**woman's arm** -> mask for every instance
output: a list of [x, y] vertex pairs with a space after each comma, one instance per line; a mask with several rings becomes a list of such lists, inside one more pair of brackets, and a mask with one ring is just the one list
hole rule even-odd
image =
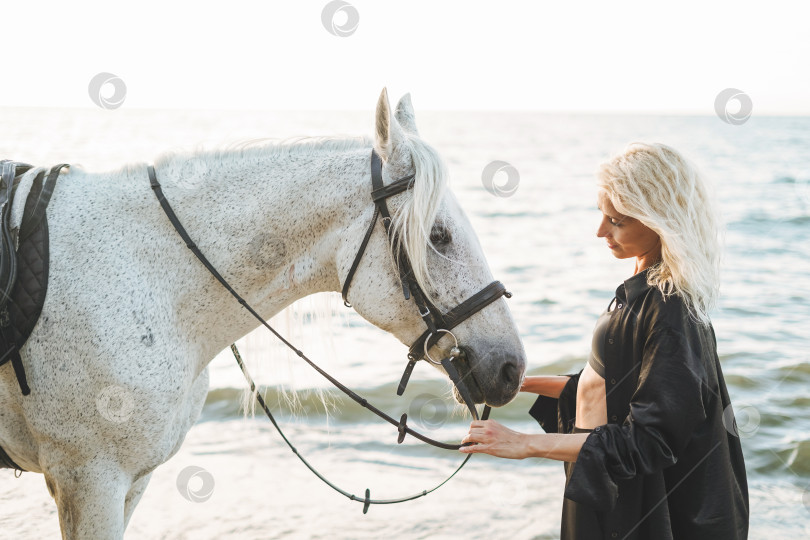
[[533, 376], [525, 377], [522, 385], [519, 391], [533, 393], [557, 399], [570, 377], [566, 376], [558, 376]]
[[479, 443], [459, 448], [462, 453], [485, 453], [499, 457], [515, 459], [523, 459], [529, 457], [538, 457], [563, 461], [576, 462], [581, 448], [590, 433], [562, 434], [525, 434], [513, 431], [493, 420], [472, 421], [469, 434], [463, 439], [462, 443], [469, 442]]

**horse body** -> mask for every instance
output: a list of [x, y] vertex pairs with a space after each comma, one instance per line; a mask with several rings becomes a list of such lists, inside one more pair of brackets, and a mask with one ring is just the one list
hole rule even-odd
[[[193, 256], [173, 230], [149, 186], [144, 164], [107, 174], [91, 174], [75, 166], [58, 182], [49, 210], [51, 258], [49, 288], [40, 319], [22, 352], [32, 393], [24, 398], [9, 367], [0, 371], [0, 447], [23, 469], [43, 473], [58, 506], [63, 538], [120, 538], [153, 470], [174, 455], [202, 410], [208, 388], [208, 363], [220, 351], [255, 328], [257, 323]], [[236, 290], [267, 320], [299, 298], [321, 291], [339, 291], [373, 209], [370, 204], [368, 158], [372, 143], [386, 159], [386, 182], [414, 167], [413, 150], [403, 129], [389, 113], [386, 93], [378, 103], [376, 140], [301, 141], [282, 145], [162, 157], [154, 164], [167, 198], [199, 247]], [[370, 321], [410, 344], [424, 329], [419, 315], [403, 297], [384, 233], [373, 234], [350, 294], [355, 309]], [[461, 325], [456, 333], [476, 350], [482, 400], [502, 405], [516, 394], [518, 382], [499, 380], [504, 362], [520, 375], [525, 364], [522, 347], [505, 303], [500, 300]], [[442, 195], [439, 215], [458, 239], [448, 256], [431, 259], [443, 291], [441, 302], [449, 306], [491, 279], [479, 245], [454, 198]], [[409, 101], [402, 101], [397, 113], [403, 125], [415, 130]], [[453, 263], [464, 252], [464, 266]]]

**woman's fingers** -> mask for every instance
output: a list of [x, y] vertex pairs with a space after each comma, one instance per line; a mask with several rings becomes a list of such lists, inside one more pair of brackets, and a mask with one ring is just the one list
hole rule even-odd
[[477, 420], [472, 422], [471, 423], [469, 432], [462, 440], [462, 444], [470, 442], [475, 443], [488, 443], [492, 441], [494, 436], [496, 433], [495, 426], [501, 426], [493, 420], [487, 420], [485, 421]]
[[487, 453], [488, 446], [481, 441], [481, 437], [477, 434], [469, 433], [462, 441], [462, 446], [458, 449], [464, 453]]
[[463, 438], [462, 443], [477, 443], [467, 446], [462, 446], [459, 450], [464, 453], [485, 453], [501, 457], [516, 458], [524, 457], [525, 448], [522, 441], [523, 435], [513, 431], [493, 420], [472, 421], [469, 433]]

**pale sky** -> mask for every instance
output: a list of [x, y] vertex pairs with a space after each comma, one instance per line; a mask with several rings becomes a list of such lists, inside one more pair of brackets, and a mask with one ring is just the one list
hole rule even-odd
[[[714, 99], [725, 88], [738, 88], [750, 97], [755, 114], [810, 114], [810, 7], [803, 1], [734, 2], [716, 1], [659, 2], [627, 0], [560, 0], [553, 1], [349, 0], [360, 19], [355, 32], [343, 38], [330, 34], [321, 22], [326, 0], [139, 1], [122, 4], [106, 1], [54, 2], [18, 1], [6, 3], [2, 10], [0, 106], [36, 106], [95, 107], [88, 94], [89, 81], [101, 71], [115, 74], [127, 85], [123, 108], [315, 110], [370, 110], [384, 85], [393, 101], [407, 91], [421, 110], [519, 110], [714, 114]], [[337, 24], [346, 22], [346, 11], [336, 14]]]

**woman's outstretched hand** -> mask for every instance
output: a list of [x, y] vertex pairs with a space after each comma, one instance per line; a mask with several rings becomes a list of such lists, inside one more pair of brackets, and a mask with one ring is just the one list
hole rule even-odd
[[503, 458], [522, 459], [529, 456], [527, 435], [512, 430], [493, 420], [476, 420], [471, 422], [469, 434], [463, 439], [462, 443], [472, 442], [477, 444], [461, 447], [460, 451], [464, 453], [484, 453]]

